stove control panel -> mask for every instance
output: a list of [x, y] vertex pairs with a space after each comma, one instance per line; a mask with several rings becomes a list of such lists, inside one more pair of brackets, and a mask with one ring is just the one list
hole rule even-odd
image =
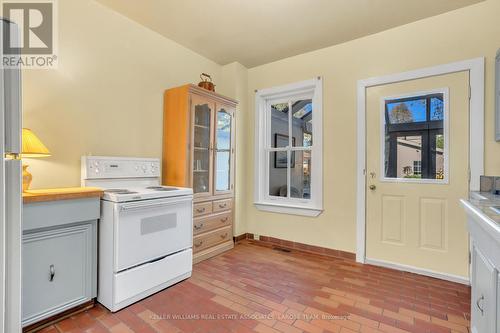
[[153, 158], [125, 158], [93, 156], [82, 156], [82, 179], [123, 178], [133, 178], [156, 177], [160, 177], [160, 160]]

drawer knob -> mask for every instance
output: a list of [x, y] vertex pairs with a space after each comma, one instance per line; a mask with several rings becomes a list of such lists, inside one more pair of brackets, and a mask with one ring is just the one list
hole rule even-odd
[[201, 229], [204, 225], [205, 224], [201, 223], [197, 225], [194, 225], [194, 228], [197, 230]]
[[223, 204], [219, 204], [219, 208], [224, 208], [228, 205], [225, 203]]
[[220, 221], [223, 223], [227, 222], [228, 221], [228, 217], [224, 217], [223, 219], [222, 217]]
[[476, 305], [479, 310], [480, 311], [482, 316], [484, 316], [484, 310], [481, 305], [481, 302], [485, 301], [484, 300], [484, 295], [480, 295], [482, 296], [477, 300]]
[[55, 275], [55, 268], [53, 264], [49, 266], [49, 280], [51, 283], [54, 279]]
[[223, 234], [225, 235], [220, 235], [222, 239], [225, 239], [228, 235], [228, 233]]
[[205, 212], [205, 207], [201, 208], [197, 208], [196, 210], [198, 213], [202, 213]]
[[195, 247], [199, 247], [203, 244], [203, 240], [201, 240], [197, 243], [195, 243]]

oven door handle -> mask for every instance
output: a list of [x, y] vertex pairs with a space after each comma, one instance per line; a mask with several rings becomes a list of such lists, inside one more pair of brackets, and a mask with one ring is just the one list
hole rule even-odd
[[177, 204], [181, 202], [187, 202], [192, 200], [191, 196], [186, 198], [175, 198], [175, 200], [164, 201], [160, 202], [148, 203], [135, 203], [123, 204], [119, 207], [120, 211], [126, 211], [137, 210], [167, 206], [169, 206]]

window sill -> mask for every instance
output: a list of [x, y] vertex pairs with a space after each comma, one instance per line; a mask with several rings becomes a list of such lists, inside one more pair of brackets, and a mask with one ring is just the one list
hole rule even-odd
[[286, 214], [303, 216], [316, 217], [320, 215], [323, 211], [323, 209], [303, 207], [297, 206], [278, 204], [259, 202], [254, 203], [256, 208], [262, 211]]

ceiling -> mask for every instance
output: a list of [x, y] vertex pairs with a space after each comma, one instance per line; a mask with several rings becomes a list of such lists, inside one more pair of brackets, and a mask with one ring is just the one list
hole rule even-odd
[[139, 0], [96, 0], [106, 6], [182, 45], [222, 65], [236, 61], [250, 68], [266, 63], [351, 40], [479, 2], [483, 0]]

